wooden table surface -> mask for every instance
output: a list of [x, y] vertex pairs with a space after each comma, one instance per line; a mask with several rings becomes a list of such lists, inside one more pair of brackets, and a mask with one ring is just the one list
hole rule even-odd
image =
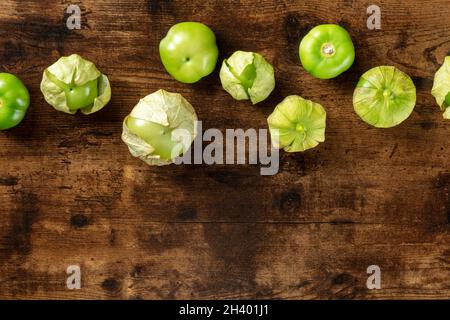
[[[430, 92], [434, 74], [450, 51], [449, 0], [375, 1], [382, 11], [382, 30], [368, 30], [366, 9], [373, 1], [357, 0], [328, 1], [250, 0], [215, 1], [35, 0], [2, 0], [0, 15], [0, 70], [15, 73], [25, 81], [33, 99], [27, 118], [19, 127], [0, 134], [0, 299], [78, 298], [157, 299], [239, 299], [244, 298], [317, 299], [450, 298], [450, 121], [445, 122]], [[286, 95], [297, 94], [322, 104], [328, 112], [326, 142], [304, 153], [281, 153], [279, 174], [261, 177], [258, 165], [195, 165], [151, 167], [132, 157], [121, 140], [122, 121], [140, 98], [161, 88], [180, 93], [193, 104], [205, 128], [266, 128], [266, 118]], [[221, 60], [237, 50], [261, 52], [276, 68], [277, 88], [268, 100], [256, 106], [233, 100], [221, 87], [218, 71], [194, 85], [179, 84], [166, 73], [159, 59], [158, 43], [173, 23], [189, 20], [200, 21], [210, 26], [217, 34]], [[92, 116], [62, 114], [46, 104], [39, 89], [43, 70], [62, 56], [77, 53], [95, 62], [101, 71], [109, 76], [114, 90], [111, 104]], [[368, 127], [352, 110], [352, 92], [361, 73], [379, 65], [394, 65], [412, 76], [418, 91], [417, 106], [409, 119], [397, 127], [385, 130]], [[350, 70], [334, 80], [315, 80], [300, 66], [297, 44], [310, 28], [321, 23], [337, 23], [349, 30], [357, 49], [357, 60]], [[82, 30], [67, 30], [65, 9], [73, 2], [82, 8]], [[66, 267], [79, 264], [82, 275], [81, 290], [66, 289]], [[367, 290], [367, 266], [378, 265], [381, 269], [381, 290]]]

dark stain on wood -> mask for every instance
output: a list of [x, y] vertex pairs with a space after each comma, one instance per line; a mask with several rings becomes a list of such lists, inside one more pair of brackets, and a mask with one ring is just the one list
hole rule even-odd
[[355, 222], [351, 220], [343, 219], [333, 219], [335, 220], [331, 220], [330, 223], [332, 225], [351, 225], [355, 224]]
[[422, 121], [420, 124], [421, 128], [425, 130], [429, 130], [432, 129], [437, 128], [438, 124], [434, 122], [430, 121]]
[[0, 54], [1, 61], [7, 62], [9, 64], [14, 64], [18, 62], [22, 61], [22, 59], [26, 58], [26, 54], [27, 54], [25, 49], [23, 43], [20, 42], [16, 40], [8, 40], [5, 45], [3, 50]]
[[393, 156], [394, 156], [398, 149], [398, 143], [396, 143], [392, 149], [389, 155], [390, 160]]
[[5, 186], [14, 186], [18, 184], [19, 179], [17, 177], [9, 176], [0, 176], [0, 185]]
[[138, 237], [139, 243], [147, 252], [152, 253], [158, 253], [162, 254], [166, 251], [176, 248], [182, 245], [183, 240], [187, 236], [185, 230], [181, 226], [175, 227], [177, 226], [164, 225], [166, 226], [161, 226], [161, 229], [157, 230], [141, 227], [138, 232]]
[[83, 214], [75, 214], [70, 217], [70, 225], [75, 228], [78, 229], [88, 226], [90, 223], [90, 218], [87, 216]]
[[436, 69], [438, 69], [441, 65], [442, 64], [438, 62], [435, 52], [437, 48], [442, 46], [442, 43], [439, 44], [434, 46], [433, 46], [425, 48], [423, 52], [423, 56], [427, 59], [427, 61], [431, 62]]
[[25, 256], [30, 254], [32, 250], [32, 241], [31, 243], [32, 229], [33, 225], [36, 220], [39, 213], [39, 208], [37, 196], [32, 192], [25, 190], [21, 190], [16, 193], [15, 198], [17, 205], [17, 209], [11, 212], [9, 229], [8, 233], [3, 240], [5, 242], [1, 245], [0, 256], [4, 259], [9, 259], [12, 255]]
[[298, 50], [299, 45], [302, 38], [316, 25], [321, 24], [321, 20], [316, 17], [312, 15], [303, 15], [296, 12], [290, 12], [284, 16], [283, 21], [283, 27], [285, 38], [285, 42], [286, 46], [284, 52], [285, 56], [290, 62], [298, 64], [299, 63]]
[[332, 278], [332, 284], [335, 285], [340, 285], [352, 282], [355, 280], [353, 276], [347, 273], [341, 273]]
[[110, 246], [114, 246], [116, 243], [117, 237], [117, 233], [115, 229], [111, 229], [110, 231], [109, 238], [109, 244]]
[[440, 172], [437, 177], [436, 180], [435, 186], [439, 189], [444, 188], [450, 188], [450, 172]]
[[184, 207], [180, 209], [177, 215], [177, 218], [183, 221], [194, 220], [197, 216], [198, 215], [196, 209], [194, 208], [188, 207]]
[[410, 32], [409, 34], [408, 30], [401, 30], [399, 34], [395, 47], [397, 49], [401, 49], [406, 48], [411, 37]]
[[247, 171], [236, 170], [235, 168], [227, 167], [216, 168], [213, 170], [208, 169], [207, 173], [207, 177], [213, 181], [230, 188], [236, 188], [247, 184], [252, 182], [252, 177], [259, 175], [259, 167], [253, 166], [251, 167], [247, 167]]
[[425, 91], [431, 91], [431, 90], [433, 86], [433, 80], [429, 78], [419, 77], [415, 76], [417, 77], [412, 77], [412, 79], [418, 90]]
[[120, 292], [122, 284], [121, 283], [121, 282], [114, 278], [106, 278], [101, 284], [102, 289], [106, 291], [110, 294], [116, 295], [117, 294]]
[[[233, 291], [242, 289], [254, 291], [256, 287], [255, 280], [258, 267], [255, 260], [258, 246], [265, 233], [263, 227], [254, 224], [234, 225], [229, 225], [213, 224], [204, 228], [204, 237], [214, 256], [220, 263], [218, 264], [219, 272], [217, 272], [218, 278], [212, 279], [212, 283], [209, 284], [210, 288], [221, 291]], [[210, 280], [206, 276], [204, 280], [207, 284]]]
[[297, 191], [293, 190], [281, 193], [278, 199], [275, 200], [278, 206], [281, 213], [287, 215], [298, 213], [298, 211], [300, 208], [302, 204], [301, 196]]
[[[303, 35], [302, 32], [306, 31], [301, 29], [300, 22], [301, 17], [296, 13], [290, 13], [284, 17], [284, 28], [286, 37], [286, 41], [290, 43], [294, 43], [299, 41]], [[307, 26], [303, 27], [307, 29]]]
[[152, 15], [158, 14], [161, 13], [165, 8], [168, 12], [169, 11], [172, 9], [173, 9], [171, 0], [147, 0], [148, 5], [147, 5], [149, 13]]
[[144, 271], [145, 267], [141, 265], [136, 265], [135, 267], [134, 265], [132, 272], [129, 274], [134, 278], [139, 277], [142, 273]]

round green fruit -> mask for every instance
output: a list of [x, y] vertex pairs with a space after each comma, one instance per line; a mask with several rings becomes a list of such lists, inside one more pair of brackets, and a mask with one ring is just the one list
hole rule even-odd
[[160, 43], [159, 49], [162, 62], [168, 73], [177, 80], [184, 83], [194, 83], [213, 72], [217, 62], [219, 52], [217, 47], [215, 35], [211, 29], [202, 23], [194, 22], [182, 22], [171, 27], [166, 36]]
[[312, 75], [320, 79], [328, 79], [336, 77], [350, 68], [354, 61], [355, 57], [355, 51], [353, 43], [350, 36], [346, 30], [339, 25], [329, 24], [315, 26], [302, 40], [299, 47], [299, 54], [302, 65]]
[[354, 92], [353, 99], [354, 110], [365, 122], [373, 126], [381, 128], [387, 128], [395, 126], [407, 119], [413, 111], [416, 101], [416, 89], [414, 83], [408, 75], [393, 66], [380, 66], [372, 69], [363, 74], [360, 79]]

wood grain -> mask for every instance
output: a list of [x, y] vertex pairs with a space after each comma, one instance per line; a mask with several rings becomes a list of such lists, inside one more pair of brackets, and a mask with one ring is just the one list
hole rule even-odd
[[[450, 52], [450, 7], [447, 0], [377, 1], [382, 10], [382, 30], [372, 31], [366, 28], [366, 9], [372, 1], [292, 1], [288, 0], [166, 1], [85, 0], [78, 1], [31, 0], [25, 1], [3, 0], [0, 12], [0, 70], [18, 74], [30, 89], [33, 101], [28, 116], [20, 127], [0, 134], [0, 298], [7, 299], [191, 299], [234, 299], [253, 298], [320, 299], [450, 298], [450, 149], [449, 128], [430, 94], [434, 73]], [[266, 128], [266, 117], [283, 97], [294, 93], [323, 104], [328, 114], [326, 142], [304, 154], [281, 154], [280, 173], [270, 177], [259, 176], [259, 166], [214, 166], [198, 165], [150, 167], [132, 157], [120, 139], [123, 119], [140, 98], [161, 88], [181, 93], [194, 105], [205, 128]], [[202, 21], [216, 31], [222, 59], [238, 49], [261, 52], [276, 67], [277, 89], [268, 100], [257, 106], [234, 101], [221, 87], [217, 71], [193, 86], [174, 81], [160, 65], [158, 43], [173, 23], [189, 20]], [[95, 62], [110, 78], [114, 92], [110, 106], [91, 116], [70, 116], [56, 111], [46, 104], [38, 88], [43, 70], [61, 56], [77, 53]], [[376, 65], [394, 65], [412, 76], [418, 90], [418, 103], [411, 117], [399, 126], [385, 131], [366, 126], [352, 110], [352, 91], [361, 73]], [[351, 70], [334, 80], [323, 81], [310, 77], [299, 64], [298, 42], [312, 26], [322, 23], [338, 23], [349, 29], [357, 50], [357, 60]], [[83, 30], [69, 31], [65, 26], [65, 10], [70, 3], [79, 3], [83, 12]], [[72, 264], [81, 265], [83, 289], [73, 291], [66, 289], [66, 267]], [[374, 263], [382, 269], [382, 290], [366, 289], [366, 268]]]

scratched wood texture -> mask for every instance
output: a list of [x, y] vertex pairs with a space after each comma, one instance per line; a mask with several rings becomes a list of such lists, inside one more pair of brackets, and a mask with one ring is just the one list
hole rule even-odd
[[[450, 122], [445, 122], [430, 93], [434, 74], [450, 50], [449, 0], [413, 1], [376, 1], [382, 10], [382, 31], [369, 31], [366, 26], [366, 8], [374, 1], [281, 1], [277, 0], [245, 1], [156, 1], [94, 0], [72, 1], [40, 0], [3, 0], [0, 6], [0, 69], [20, 75], [30, 90], [33, 104], [22, 126], [0, 134], [0, 299], [233, 299], [256, 298], [293, 299], [339, 299], [450, 298]], [[183, 94], [194, 105], [205, 128], [265, 128], [267, 116], [284, 96], [298, 94], [323, 104], [328, 112], [327, 142], [306, 153], [281, 154], [280, 173], [270, 177], [260, 177], [258, 165], [218, 166], [197, 165], [150, 167], [132, 157], [120, 139], [123, 119], [141, 97], [161, 88]], [[257, 106], [234, 101], [221, 87], [217, 71], [193, 86], [178, 83], [165, 72], [159, 58], [158, 43], [173, 23], [189, 20], [205, 22], [216, 32], [222, 59], [238, 49], [261, 52], [276, 68], [277, 89], [268, 100]], [[94, 62], [112, 81], [113, 97], [110, 106], [91, 116], [72, 116], [57, 112], [45, 102], [39, 90], [42, 71], [60, 56], [78, 53]], [[417, 106], [409, 119], [396, 128], [386, 130], [374, 129], [361, 122], [352, 109], [352, 91], [361, 73], [377, 65], [394, 65], [411, 75], [418, 89]], [[357, 50], [357, 59], [350, 71], [334, 80], [323, 81], [312, 78], [299, 66], [298, 42], [313, 25], [336, 22], [349, 29]], [[70, 3], [80, 4], [83, 14], [83, 30], [69, 31], [65, 26], [65, 10]], [[74, 263], [82, 269], [82, 290], [67, 291], [65, 269]], [[382, 290], [366, 289], [366, 268], [374, 263], [382, 269]]]

